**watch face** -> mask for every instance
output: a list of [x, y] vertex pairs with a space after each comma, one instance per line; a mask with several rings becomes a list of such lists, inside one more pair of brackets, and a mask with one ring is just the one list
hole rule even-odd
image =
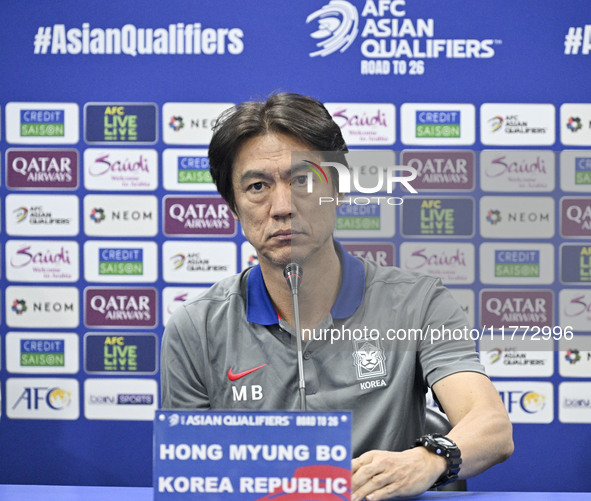
[[433, 440], [438, 444], [444, 447], [455, 447], [455, 443], [445, 437], [441, 436], [443, 437], [433, 437]]

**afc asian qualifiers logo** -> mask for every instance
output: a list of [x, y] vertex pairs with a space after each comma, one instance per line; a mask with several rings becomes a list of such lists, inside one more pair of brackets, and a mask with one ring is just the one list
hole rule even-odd
[[380, 344], [379, 339], [362, 339], [353, 341], [355, 350], [352, 355], [354, 360], [358, 380], [386, 376], [385, 359], [385, 354]]
[[309, 15], [306, 20], [306, 24], [318, 19], [318, 30], [310, 34], [312, 38], [321, 40], [315, 45], [320, 49], [309, 54], [313, 57], [319, 56], [324, 57], [337, 51], [344, 52], [351, 44], [355, 39], [358, 33], [359, 16], [356, 8], [348, 2], [340, 0], [332, 0], [326, 5]]

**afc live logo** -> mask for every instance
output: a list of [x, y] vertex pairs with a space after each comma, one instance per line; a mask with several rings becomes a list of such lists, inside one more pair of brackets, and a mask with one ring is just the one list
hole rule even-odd
[[[231, 385], [232, 391], [232, 399], [234, 402], [241, 401], [258, 401], [263, 399], [263, 389], [261, 385], [254, 385], [246, 386], [246, 385], [238, 387], [233, 384]], [[263, 368], [268, 364], [263, 364], [259, 366], [239, 372], [235, 372], [233, 367], [230, 368], [227, 374], [229, 381], [234, 382], [239, 380]]]

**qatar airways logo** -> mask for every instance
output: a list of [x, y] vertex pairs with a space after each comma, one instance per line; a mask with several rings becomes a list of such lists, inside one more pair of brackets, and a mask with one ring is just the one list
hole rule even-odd
[[526, 326], [544, 326], [553, 324], [553, 292], [549, 290], [483, 290], [481, 294], [481, 325], [497, 327], [513, 325]]
[[164, 200], [164, 233], [168, 235], [191, 236], [199, 235], [218, 236], [233, 236], [236, 231], [235, 221], [228, 206], [221, 197], [189, 196], [167, 196]]
[[[314, 193], [314, 183], [328, 183], [327, 171], [331, 167], [338, 177], [338, 190], [339, 194], [354, 192], [365, 194], [373, 194], [383, 192], [392, 194], [398, 182], [411, 193], [415, 194], [419, 193], [410, 184], [417, 176], [417, 170], [411, 167], [399, 166], [392, 166], [376, 169], [377, 179], [375, 186], [363, 186], [360, 181], [360, 168], [351, 168], [338, 162], [325, 162], [315, 163], [309, 160], [303, 160], [303, 165], [309, 170], [306, 175], [307, 180], [306, 189], [307, 193]], [[393, 197], [375, 196], [369, 197], [357, 196], [344, 198], [320, 196], [319, 205], [331, 203], [354, 205], [368, 205], [372, 203], [394, 205], [401, 205], [404, 200], [400, 197]], [[400, 173], [407, 173], [401, 176]]]
[[84, 322], [87, 327], [154, 327], [157, 322], [157, 294], [154, 288], [112, 288], [90, 287], [85, 290], [84, 295], [85, 308], [84, 313]]

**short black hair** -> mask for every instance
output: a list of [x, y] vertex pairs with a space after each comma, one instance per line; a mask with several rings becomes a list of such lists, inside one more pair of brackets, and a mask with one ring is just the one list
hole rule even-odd
[[[344, 155], [348, 150], [340, 129], [322, 103], [315, 99], [304, 95], [292, 93], [278, 93], [272, 95], [265, 101], [248, 101], [224, 111], [217, 119], [208, 152], [211, 175], [219, 192], [232, 210], [236, 212], [234, 192], [232, 182], [232, 173], [234, 162], [240, 148], [247, 139], [274, 133], [280, 133], [293, 137], [316, 151], [327, 152], [340, 152]], [[337, 182], [335, 175], [332, 182]]]

